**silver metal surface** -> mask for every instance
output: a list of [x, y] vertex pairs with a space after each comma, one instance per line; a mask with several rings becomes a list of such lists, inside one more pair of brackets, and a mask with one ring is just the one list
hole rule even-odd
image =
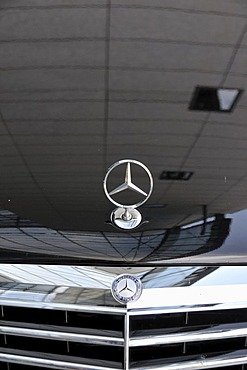
[[202, 312], [206, 310], [209, 311], [214, 311], [228, 309], [237, 309], [246, 308], [247, 306], [247, 301], [243, 301], [242, 303], [237, 304], [233, 302], [228, 304], [227, 305], [223, 303], [221, 304], [215, 304], [195, 305], [188, 306], [186, 305], [180, 305], [173, 307], [150, 308], [142, 309], [133, 309], [129, 307], [128, 310], [130, 316], [149, 315], [170, 313], [187, 312]]
[[0, 299], [0, 304], [2, 305], [14, 307], [29, 307], [41, 309], [59, 310], [66, 311], [80, 312], [99, 313], [104, 313], [117, 314], [121, 315], [127, 312], [125, 308], [110, 307], [98, 306], [89, 306], [81, 304], [65, 304], [53, 302], [48, 303], [44, 302], [34, 302], [29, 300], [9, 299]]
[[97, 344], [111, 346], [118, 346], [122, 347], [124, 344], [124, 339], [122, 338], [102, 336], [90, 335], [73, 333], [58, 331], [49, 330], [45, 330], [31, 329], [18, 327], [4, 326], [0, 325], [0, 333], [5, 334], [18, 336], [22, 336], [36, 338], [41, 338], [53, 340], [66, 341], [76, 342], [83, 343]]
[[238, 303], [234, 302], [213, 304], [195, 305], [178, 305], [173, 307], [169, 307], [165, 306], [158, 308], [154, 308], [148, 307], [145, 309], [135, 309], [130, 306], [134, 305], [129, 303], [124, 307], [120, 308], [99, 306], [98, 307], [76, 304], [64, 304], [53, 302], [48, 303], [42, 302], [33, 302], [29, 300], [9, 299], [0, 299], [0, 304], [2, 305], [14, 307], [29, 307], [41, 309], [57, 310], [79, 312], [104, 313], [115, 314], [122, 315], [128, 312], [130, 316], [148, 315], [165, 313], [188, 312], [212, 311], [216, 310], [233, 309], [239, 309], [247, 307], [247, 300], [241, 300], [243, 301]]
[[111, 214], [111, 221], [118, 227], [122, 229], [128, 230], [133, 229], [139, 226], [142, 221], [142, 216], [141, 212], [136, 209], [128, 208], [116, 208]]
[[247, 323], [244, 323], [244, 328], [234, 328], [238, 325], [234, 323], [230, 329], [226, 325], [218, 326], [211, 329], [201, 330], [194, 332], [193, 331], [167, 335], [154, 335], [145, 337], [131, 338], [130, 337], [129, 344], [130, 347], [146, 346], [156, 345], [169, 344], [202, 341], [222, 339], [243, 337], [247, 336]]
[[0, 361], [6, 361], [10, 363], [20, 364], [25, 365], [41, 367], [45, 367], [50, 369], [63, 370], [116, 370], [116, 368], [100, 366], [96, 366], [85, 364], [71, 362], [65, 361], [61, 361], [50, 359], [40, 358], [28, 356], [10, 354], [4, 353], [0, 353]]
[[212, 284], [208, 286], [199, 286], [193, 285], [189, 287], [158, 288], [156, 289], [143, 289], [142, 295], [138, 301], [132, 303], [128, 303], [127, 307], [131, 314], [140, 314], [141, 311], [145, 314], [163, 312], [183, 312], [196, 310], [197, 311], [204, 310], [211, 307], [212, 310], [243, 307], [247, 307], [247, 300], [243, 293], [247, 288], [247, 284], [238, 285], [236, 284], [229, 285], [214, 285]]
[[129, 316], [128, 311], [125, 316], [124, 327], [124, 342], [125, 340], [124, 347], [124, 370], [129, 370], [129, 341], [130, 335], [129, 320]]
[[217, 368], [225, 366], [230, 366], [246, 364], [247, 362], [247, 350], [241, 351], [236, 351], [229, 353], [226, 355], [220, 355], [216, 357], [206, 358], [203, 356], [199, 359], [195, 361], [183, 361], [179, 363], [175, 363], [167, 365], [161, 365], [134, 367], [131, 369], [136, 370], [196, 370], [213, 368]]
[[[110, 201], [112, 203], [118, 207], [123, 208], [137, 208], [144, 204], [150, 197], [153, 190], [153, 180], [152, 175], [148, 168], [145, 165], [138, 161], [130, 159], [125, 159], [117, 162], [112, 165], [108, 170], [104, 179], [103, 184], [104, 190], [107, 197]], [[131, 164], [137, 165], [143, 168], [147, 175], [149, 179], [149, 192], [147, 193], [141, 189], [132, 182], [131, 168]], [[107, 184], [108, 178], [111, 172], [117, 167], [126, 163], [126, 168], [125, 179], [124, 183], [115, 189], [111, 191], [108, 190]], [[128, 205], [126, 204], [122, 204], [114, 200], [114, 199], [110, 196], [126, 190], [129, 189], [140, 194], [144, 196], [144, 200], [137, 203]]]

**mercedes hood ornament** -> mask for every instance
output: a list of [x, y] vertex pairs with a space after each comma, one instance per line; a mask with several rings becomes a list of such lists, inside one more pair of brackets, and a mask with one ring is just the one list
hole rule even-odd
[[[112, 165], [108, 170], [104, 179], [103, 185], [105, 193], [110, 202], [119, 207], [113, 211], [111, 215], [111, 220], [113, 224], [122, 229], [126, 229], [126, 230], [135, 228], [141, 224], [142, 218], [141, 212], [137, 208], [144, 204], [149, 198], [152, 192], [153, 188], [153, 180], [152, 175], [148, 168], [145, 165], [138, 161], [130, 159], [125, 159], [117, 162]], [[123, 177], [124, 181], [118, 186], [110, 190], [108, 188], [108, 182], [110, 174], [119, 166], [123, 166], [121, 165], [126, 165], [125, 170], [125, 176], [123, 172]], [[149, 184], [149, 189], [146, 191], [142, 189], [141, 185], [135, 183], [134, 176], [132, 176], [132, 166], [137, 166], [144, 170], [146, 176]], [[121, 203], [114, 198], [115, 195], [124, 192], [128, 190], [138, 194], [142, 199], [137, 202], [133, 204], [125, 204]]]

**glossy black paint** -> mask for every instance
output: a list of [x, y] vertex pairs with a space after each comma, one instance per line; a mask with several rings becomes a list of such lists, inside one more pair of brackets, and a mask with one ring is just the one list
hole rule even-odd
[[[92, 3], [81, 0], [69, 2], [55, 0], [51, 3], [44, 0], [2, 1], [0, 24], [0, 208], [0, 258], [2, 262], [62, 264], [157, 265], [176, 264], [201, 265], [247, 264], [246, 231], [247, 136], [246, 123], [246, 2], [175, 2], [174, 6], [158, 1], [154, 2], [97, 0]], [[154, 192], [142, 208], [143, 222], [139, 228], [128, 232], [116, 228], [110, 221], [114, 207], [105, 196], [102, 183], [108, 169], [113, 163], [126, 158], [139, 161], [148, 167], [154, 178]], [[231, 112], [217, 113], [203, 97], [204, 111], [191, 111], [194, 91], [198, 91], [197, 87], [235, 89], [241, 92]], [[124, 169], [120, 168], [112, 176], [113, 189], [123, 183]], [[118, 199], [123, 204], [135, 203], [140, 200], [128, 192]], [[146, 186], [143, 174], [133, 171], [134, 183], [141, 188]], [[176, 178], [174, 174], [188, 175]]]
[[14, 213], [2, 212], [0, 232], [0, 256], [2, 262], [38, 263], [57, 264], [68, 264], [123, 265], [164, 265], [173, 263], [178, 264], [208, 264], [212, 265], [243, 264], [247, 263], [247, 256], [245, 244], [245, 225], [247, 221], [247, 212], [243, 211], [230, 215], [219, 214], [212, 218], [198, 221], [178, 227], [167, 229], [161, 229], [153, 230], [148, 228], [150, 224], [144, 225], [135, 231], [129, 232], [118, 230], [109, 224], [104, 231], [95, 232], [54, 230], [18, 217]]

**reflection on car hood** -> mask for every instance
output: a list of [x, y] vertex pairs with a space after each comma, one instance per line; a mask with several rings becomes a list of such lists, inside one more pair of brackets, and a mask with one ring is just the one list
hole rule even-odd
[[[67, 2], [56, 0], [52, 2], [21, 0], [1, 3], [0, 36], [1, 51], [0, 66], [0, 174], [0, 257], [3, 262], [77, 264], [155, 265], [162, 264], [203, 264], [246, 263], [245, 231], [247, 202], [246, 191], [246, 105], [246, 62], [247, 54], [245, 29], [246, 17], [246, 2], [182, 2], [174, 0], [173, 6], [158, 2], [96, 0], [92, 3], [81, 0]], [[111, 217], [114, 206], [104, 194], [103, 181], [110, 166], [126, 158], [143, 163], [153, 176], [153, 193], [145, 188], [145, 176], [137, 171], [132, 173], [133, 189], [150, 196], [145, 204], [137, 199], [143, 218], [139, 227], [129, 232], [114, 228]], [[110, 190], [119, 189], [125, 178], [125, 172], [118, 168], [114, 173]], [[132, 204], [132, 195], [127, 193], [120, 199], [119, 204]]]
[[234, 263], [245, 264], [247, 261], [245, 247], [245, 224], [247, 217], [246, 210], [232, 215], [217, 215], [209, 219], [196, 221], [192, 223], [170, 229], [146, 230], [144, 225], [140, 231], [124, 232], [112, 228], [107, 231], [94, 232], [54, 230], [19, 217], [11, 212], [1, 210], [0, 215], [0, 255], [2, 262], [41, 263], [47, 263], [51, 264], [55, 262], [61, 264], [66, 263], [102, 265], [158, 265], [175, 263], [180, 264], [223, 264]]

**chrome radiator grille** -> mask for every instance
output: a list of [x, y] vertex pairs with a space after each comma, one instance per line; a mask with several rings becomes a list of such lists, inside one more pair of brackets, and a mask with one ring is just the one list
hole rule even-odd
[[106, 370], [114, 369], [157, 370], [208, 369], [213, 368], [233, 370], [247, 369], [247, 350], [246, 346], [247, 330], [247, 309], [243, 308], [235, 309], [196, 309], [177, 312], [161, 312], [143, 313], [143, 311], [123, 309], [115, 312], [108, 306], [109, 312], [101, 313], [99, 307], [96, 312], [82, 311], [71, 311], [60, 309], [56, 309], [21, 307], [15, 307], [4, 305], [1, 309], [0, 332], [0, 369], [13, 370], [49, 369]]
[[0, 323], [0, 361], [2, 361], [0, 369], [6, 367], [6, 369], [30, 369], [38, 367], [44, 369], [123, 369], [124, 349], [124, 339], [123, 335], [124, 323], [124, 316], [120, 314], [106, 313], [83, 312], [19, 307], [14, 307], [2, 306], [1, 311], [2, 315]]
[[246, 336], [247, 338], [247, 309], [233, 309], [231, 310], [217, 310], [184, 312], [144, 315], [136, 315], [130, 317], [130, 338], [129, 342], [130, 350], [130, 368], [137, 369], [199, 369], [203, 368], [240, 369], [245, 369], [244, 365], [247, 361]]

